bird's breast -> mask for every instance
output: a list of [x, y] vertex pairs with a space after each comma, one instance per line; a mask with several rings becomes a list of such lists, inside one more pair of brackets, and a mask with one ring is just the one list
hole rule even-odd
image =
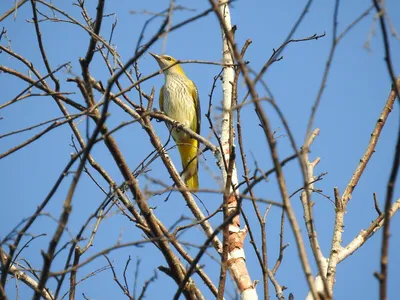
[[[185, 125], [194, 130], [197, 123], [196, 116], [196, 110], [194, 101], [190, 90], [184, 79], [180, 79], [179, 77], [171, 80], [167, 79], [164, 88], [164, 101], [163, 106], [165, 114], [171, 118]], [[178, 139], [183, 139], [187, 137], [185, 133], [174, 130], [172, 133], [175, 140]]]

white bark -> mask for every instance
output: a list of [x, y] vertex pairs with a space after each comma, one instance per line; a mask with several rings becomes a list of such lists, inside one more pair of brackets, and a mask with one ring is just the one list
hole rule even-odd
[[[339, 263], [352, 254], [358, 249], [376, 232], [383, 226], [383, 218], [381, 218], [380, 221], [372, 223], [367, 230], [362, 230], [347, 246], [341, 249], [337, 256], [337, 263]], [[393, 217], [393, 216], [400, 208], [400, 199], [398, 199], [392, 206], [389, 212], [389, 218]], [[322, 293], [323, 289], [323, 285], [322, 280], [319, 274], [315, 279], [314, 283], [317, 291]], [[313, 300], [311, 293], [308, 293], [306, 300]], [[326, 275], [328, 266], [327, 262], [324, 266], [324, 271]]]
[[[251, 280], [246, 265], [243, 243], [247, 233], [247, 229], [240, 229], [239, 214], [232, 221], [229, 225], [229, 237], [228, 241], [229, 245], [228, 261], [227, 262], [229, 270], [236, 283], [242, 299], [249, 300], [254, 300], [259, 298], [256, 292], [255, 285]], [[229, 146], [230, 142], [231, 107], [232, 101], [232, 91], [235, 73], [233, 67], [225, 67], [222, 79], [223, 99], [222, 103], [223, 111], [221, 125], [221, 142], [223, 150], [219, 162], [222, 173], [224, 186], [226, 185], [227, 179], [227, 171], [225, 167], [224, 158], [228, 167], [231, 150]], [[232, 64], [234, 63], [229, 46], [228, 40], [223, 29], [221, 29], [223, 41], [223, 64]], [[227, 29], [231, 30], [231, 23], [229, 7], [220, 0], [219, 12], [222, 16]], [[238, 182], [236, 164], [233, 165], [231, 181], [233, 186], [237, 186]], [[229, 213], [236, 210], [237, 202], [235, 197], [231, 197], [229, 204]], [[238, 188], [234, 193], [239, 194]]]
[[[229, 138], [230, 116], [232, 96], [232, 84], [234, 81], [234, 67], [225, 67], [222, 78], [223, 99], [222, 104], [223, 109], [221, 125], [221, 142], [223, 149], [223, 156], [220, 157], [219, 165], [222, 171], [224, 186], [227, 179], [227, 174], [226, 170], [224, 166], [224, 158], [228, 166], [229, 159], [229, 155], [231, 151], [229, 148]], [[233, 64], [234, 62], [232, 58], [231, 53], [229, 49], [228, 42], [222, 29], [223, 47], [223, 64]], [[231, 29], [231, 24], [229, 6], [226, 4], [220, 6], [220, 13], [224, 16], [224, 20], [226, 25], [229, 30]], [[238, 182], [236, 166], [236, 163], [234, 163], [232, 173], [232, 184], [235, 186]]]

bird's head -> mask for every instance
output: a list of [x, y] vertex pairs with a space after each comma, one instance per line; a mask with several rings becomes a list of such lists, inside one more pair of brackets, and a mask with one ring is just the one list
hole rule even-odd
[[158, 55], [150, 52], [150, 56], [151, 54], [155, 59], [159, 65], [161, 69], [163, 69], [167, 67], [172, 65], [173, 66], [164, 71], [165, 76], [166, 75], [184, 75], [184, 74], [183, 70], [179, 64], [177, 64], [177, 60], [174, 58], [168, 55]]

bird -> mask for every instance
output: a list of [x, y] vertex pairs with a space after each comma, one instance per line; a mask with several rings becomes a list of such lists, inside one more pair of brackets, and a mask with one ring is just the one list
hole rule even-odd
[[[159, 105], [161, 110], [170, 118], [183, 124], [198, 134], [200, 134], [201, 116], [199, 97], [198, 90], [194, 82], [187, 77], [178, 61], [174, 58], [168, 55], [158, 55], [150, 52], [158, 64], [161, 69], [168, 68], [163, 71], [165, 82], [160, 90], [159, 97]], [[186, 133], [167, 124], [167, 126], [170, 131], [179, 151], [183, 170], [182, 177], [187, 187], [193, 192], [197, 192], [199, 184], [198, 179], [198, 160], [199, 144], [197, 140], [192, 138]]]

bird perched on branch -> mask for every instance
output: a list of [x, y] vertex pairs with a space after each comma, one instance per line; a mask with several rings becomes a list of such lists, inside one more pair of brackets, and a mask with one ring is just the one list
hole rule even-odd
[[[185, 74], [182, 68], [173, 57], [166, 55], [158, 55], [149, 53], [155, 58], [161, 69], [168, 68], [163, 71], [165, 78], [165, 83], [160, 90], [159, 101], [160, 109], [169, 117], [185, 125], [195, 132], [200, 134], [200, 108], [198, 91], [196, 86]], [[167, 127], [172, 131], [172, 136], [178, 147], [181, 159], [183, 171], [182, 177], [188, 188], [196, 192], [198, 189], [198, 141], [182, 131], [172, 128], [167, 123]]]

